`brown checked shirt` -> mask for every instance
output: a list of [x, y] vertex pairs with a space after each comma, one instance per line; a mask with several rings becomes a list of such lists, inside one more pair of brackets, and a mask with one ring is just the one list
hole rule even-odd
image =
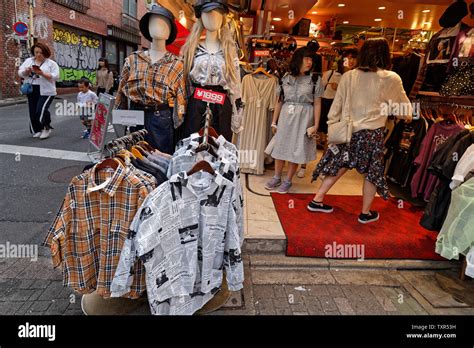
[[[156, 182], [151, 176], [145, 181], [142, 172], [139, 177], [134, 167], [126, 167], [119, 165], [117, 169], [105, 169], [96, 171], [96, 166], [73, 179], [70, 184], [62, 206], [53, 223], [45, 240], [44, 245], [51, 248], [54, 268], [62, 265], [63, 271], [63, 284], [83, 294], [93, 293], [96, 289], [99, 296], [110, 297], [110, 286], [119, 261], [124, 242], [127, 238], [129, 231], [129, 227], [137, 211], [151, 190], [156, 187]], [[138, 298], [146, 288], [144, 268], [142, 262], [138, 260], [131, 271], [135, 274], [134, 280], [129, 293], [123, 297]]]
[[182, 124], [187, 104], [186, 97], [186, 86], [184, 76], [184, 67], [182, 59], [172, 53], [167, 52], [163, 58], [153, 64], [148, 54], [142, 51], [137, 51], [126, 58], [123, 69], [116, 99], [116, 108], [123, 109], [127, 109], [127, 97], [130, 101], [147, 106], [154, 106], [167, 103], [174, 106], [173, 120], [175, 128]]

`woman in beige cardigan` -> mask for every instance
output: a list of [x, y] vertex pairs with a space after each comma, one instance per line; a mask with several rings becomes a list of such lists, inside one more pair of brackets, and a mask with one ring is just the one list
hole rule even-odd
[[390, 52], [388, 42], [383, 38], [367, 39], [360, 52], [358, 59], [358, 68], [350, 71], [342, 76], [336, 95], [328, 116], [328, 127], [342, 119], [351, 118], [353, 124], [352, 137], [349, 144], [330, 145], [320, 161], [313, 174], [313, 182], [320, 176], [324, 177], [320, 189], [306, 209], [313, 212], [332, 213], [334, 208], [323, 203], [323, 199], [332, 186], [350, 169], [355, 169], [365, 177], [363, 188], [363, 206], [358, 221], [364, 224], [379, 220], [379, 213], [370, 210], [376, 193], [385, 199], [389, 198], [388, 188], [384, 175], [384, 133], [386, 121], [390, 114], [411, 123], [412, 115], [412, 106], [404, 91], [401, 78], [395, 72], [389, 71], [391, 64]]

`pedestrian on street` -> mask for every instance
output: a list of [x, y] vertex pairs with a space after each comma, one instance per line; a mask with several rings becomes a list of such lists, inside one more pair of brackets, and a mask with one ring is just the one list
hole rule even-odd
[[107, 93], [112, 95], [113, 93], [112, 89], [114, 84], [113, 72], [110, 70], [108, 60], [105, 58], [100, 58], [99, 61], [98, 68], [96, 76], [97, 76], [97, 96], [100, 96], [101, 93]]
[[37, 43], [31, 49], [31, 53], [33, 57], [27, 58], [24, 63], [20, 66], [18, 73], [20, 77], [24, 79], [33, 86], [27, 95], [29, 108], [30, 124], [30, 130], [34, 138], [47, 139], [51, 133], [51, 115], [49, 111], [49, 107], [57, 94], [56, 89], [56, 81], [59, 80], [60, 73], [58, 64], [50, 58], [51, 52], [48, 46], [42, 43]]
[[81, 78], [78, 83], [79, 92], [77, 98], [80, 117], [82, 123], [86, 129], [84, 131], [81, 138], [85, 139], [89, 139], [91, 131], [92, 125], [92, 118], [94, 113], [95, 107], [98, 101], [98, 96], [94, 92], [90, 90], [90, 81], [86, 78]]

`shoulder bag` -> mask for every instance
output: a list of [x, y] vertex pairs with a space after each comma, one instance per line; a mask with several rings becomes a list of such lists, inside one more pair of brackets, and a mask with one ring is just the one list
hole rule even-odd
[[[32, 78], [31, 76], [30, 78], [30, 82], [23, 82], [21, 86], [20, 87], [20, 93], [24, 95], [28, 95], [32, 93], [33, 93], [33, 84], [32, 84], [35, 79], [37, 75], [35, 73]], [[41, 67], [44, 63], [44, 62], [39, 66]]]
[[352, 92], [353, 78], [353, 72], [351, 72], [348, 93], [348, 97], [343, 101], [343, 105], [341, 111], [340, 120], [339, 122], [328, 125], [328, 144], [343, 144], [350, 143], [352, 135], [353, 126], [353, 122], [350, 113], [348, 118], [344, 118], [344, 113], [345, 105], [347, 102], [350, 111], [351, 96]]

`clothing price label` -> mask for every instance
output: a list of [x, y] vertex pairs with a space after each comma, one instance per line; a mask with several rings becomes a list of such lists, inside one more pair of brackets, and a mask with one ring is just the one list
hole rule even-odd
[[138, 110], [114, 110], [113, 113], [113, 124], [117, 124], [125, 126], [131, 126], [144, 125], [144, 111]]
[[337, 155], [339, 152], [339, 148], [336, 146], [338, 145], [332, 144], [330, 146], [329, 144], [329, 149], [334, 153], [332, 154]]
[[210, 103], [219, 104], [223, 105], [225, 102], [226, 94], [200, 88], [196, 88], [194, 96], [195, 99], [197, 99], [201, 100], [206, 103]]
[[261, 99], [258, 99], [257, 102], [257, 108], [261, 108]]

